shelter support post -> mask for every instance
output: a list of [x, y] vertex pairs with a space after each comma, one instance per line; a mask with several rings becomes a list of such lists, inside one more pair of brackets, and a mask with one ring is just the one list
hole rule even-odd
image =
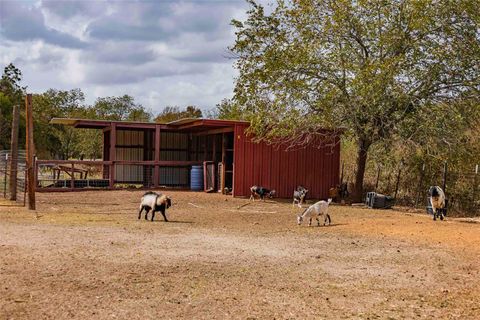
[[155, 149], [154, 159], [156, 163], [154, 167], [154, 178], [153, 185], [154, 187], [158, 187], [159, 183], [159, 174], [160, 170], [159, 166], [157, 162], [160, 161], [160, 152], [161, 134], [160, 125], [156, 125], [155, 128], [155, 137], [154, 141], [155, 145], [154, 151]]
[[116, 123], [111, 123], [110, 139], [109, 160], [111, 161], [109, 179], [109, 187], [112, 188], [114, 187], [115, 178], [115, 174], [116, 146]]

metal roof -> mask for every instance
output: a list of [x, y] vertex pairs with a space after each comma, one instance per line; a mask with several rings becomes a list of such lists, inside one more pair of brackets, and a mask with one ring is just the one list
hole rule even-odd
[[192, 125], [223, 126], [232, 126], [236, 124], [249, 124], [245, 121], [227, 120], [208, 119], [200, 118], [186, 118], [173, 121], [166, 123], [145, 122], [133, 121], [104, 120], [92, 119], [70, 118], [52, 118], [49, 123], [52, 124], [67, 125], [82, 128], [102, 128], [106, 126], [109, 126], [114, 123], [123, 127], [133, 126], [137, 127], [141, 126], [146, 128], [153, 127], [156, 125], [160, 125], [168, 127], [170, 126], [174, 128], [187, 125]]

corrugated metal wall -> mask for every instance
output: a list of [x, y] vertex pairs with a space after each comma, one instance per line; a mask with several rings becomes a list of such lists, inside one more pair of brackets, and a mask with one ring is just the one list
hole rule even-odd
[[[117, 130], [116, 135], [116, 140], [115, 159], [119, 160], [142, 161], [144, 156], [144, 150], [143, 146], [144, 140], [144, 131]], [[143, 183], [144, 173], [143, 165], [125, 165], [117, 164], [115, 167], [115, 180], [121, 182]]]
[[188, 135], [184, 133], [170, 132], [161, 132], [161, 136], [160, 139], [161, 143], [160, 150], [160, 160], [171, 161], [184, 161], [188, 160]]
[[294, 190], [300, 184], [310, 189], [308, 198], [323, 199], [328, 197], [329, 189], [339, 183], [340, 146], [338, 142], [335, 147], [326, 146], [319, 148], [312, 146], [300, 150], [289, 151], [262, 143], [258, 144], [253, 142], [245, 136], [244, 131], [246, 127], [241, 125], [235, 125], [234, 158], [234, 196], [249, 196], [251, 185], [260, 185], [277, 191], [277, 196], [281, 198], [291, 198]]
[[[189, 160], [188, 147], [188, 133], [169, 132], [163, 131], [160, 138], [161, 143], [160, 152], [160, 160], [171, 161], [185, 161]], [[190, 171], [188, 167], [160, 167], [159, 178], [159, 185], [164, 186], [187, 186], [189, 183], [189, 177]]]

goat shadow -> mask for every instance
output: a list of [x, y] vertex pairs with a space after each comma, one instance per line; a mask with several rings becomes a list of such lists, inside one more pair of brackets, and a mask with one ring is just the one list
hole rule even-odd
[[335, 227], [349, 225], [346, 223], [333, 223], [331, 224], [324, 227]]
[[162, 219], [163, 220], [158, 220], [150, 221], [149, 219], [149, 222], [157, 222], [168, 223], [185, 224], [194, 224], [194, 222], [192, 221], [188, 221], [172, 220], [168, 220], [168, 222], [167, 222]]
[[[343, 223], [334, 223], [327, 225], [322, 225], [318, 226], [312, 222], [312, 226], [310, 227], [318, 227], [325, 228], [336, 227], [348, 225], [349, 224]], [[308, 228], [308, 223], [306, 225]]]

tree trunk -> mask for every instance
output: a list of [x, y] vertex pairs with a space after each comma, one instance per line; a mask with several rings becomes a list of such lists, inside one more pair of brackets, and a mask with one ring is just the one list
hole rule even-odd
[[357, 164], [355, 182], [355, 187], [353, 195], [353, 202], [361, 202], [363, 195], [363, 184], [367, 158], [368, 152], [369, 146], [370, 148], [371, 143], [368, 139], [364, 138], [359, 138], [357, 143], [358, 147], [357, 152]]

